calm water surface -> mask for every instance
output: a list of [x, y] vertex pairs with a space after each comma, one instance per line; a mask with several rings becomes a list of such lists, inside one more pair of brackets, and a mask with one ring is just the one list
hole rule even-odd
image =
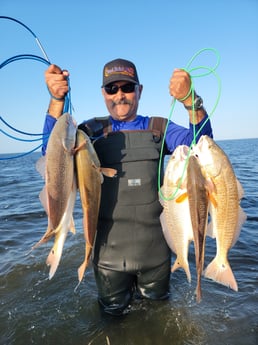
[[[43, 181], [35, 169], [35, 163], [40, 155], [36, 153], [18, 159], [0, 160], [0, 307], [0, 344], [9, 345], [45, 344], [104, 345], [128, 345], [193, 344], [254, 345], [258, 343], [258, 249], [258, 139], [219, 141], [218, 143], [228, 155], [236, 173], [245, 190], [242, 206], [247, 215], [247, 220], [242, 228], [240, 237], [234, 248], [230, 250], [229, 259], [240, 289], [237, 293], [207, 279], [202, 280], [203, 299], [199, 305], [195, 301], [194, 291], [196, 287], [194, 249], [191, 244], [189, 258], [192, 275], [192, 284], [188, 284], [184, 272], [180, 270], [171, 275], [171, 292], [170, 299], [162, 302], [134, 301], [128, 314], [120, 318], [115, 318], [104, 315], [100, 312], [97, 301], [97, 294], [92, 268], [88, 269], [81, 285], [74, 291], [77, 284], [77, 270], [84, 257], [84, 238], [82, 228], [82, 213], [78, 197], [74, 214], [77, 235], [69, 234], [65, 244], [63, 255], [57, 273], [51, 281], [48, 280], [48, 270], [45, 261], [53, 241], [39, 247], [31, 253], [30, 248], [40, 239], [47, 227], [47, 219], [39, 200], [38, 195], [43, 185]], [[215, 253], [215, 242], [209, 238], [206, 243], [205, 263], [210, 262]]]

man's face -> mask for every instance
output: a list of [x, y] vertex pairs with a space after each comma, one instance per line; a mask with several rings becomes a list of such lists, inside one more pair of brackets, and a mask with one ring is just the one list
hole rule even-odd
[[110, 114], [115, 120], [124, 121], [133, 121], [137, 114], [138, 104], [141, 95], [142, 89], [142, 85], [136, 85], [132, 83], [125, 81], [119, 81], [109, 84], [106, 88], [104, 87], [102, 88], [102, 92], [108, 110]]

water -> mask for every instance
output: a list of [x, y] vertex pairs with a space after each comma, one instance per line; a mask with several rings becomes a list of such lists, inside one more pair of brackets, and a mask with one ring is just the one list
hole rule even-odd
[[[196, 283], [193, 245], [191, 246], [189, 259], [192, 276], [192, 284], [188, 284], [184, 272], [180, 270], [171, 275], [171, 295], [169, 300], [160, 302], [143, 301], [139, 300], [134, 301], [128, 314], [120, 319], [101, 314], [98, 306], [96, 288], [92, 268], [88, 269], [84, 279], [78, 289], [74, 291], [77, 284], [77, 270], [84, 257], [84, 240], [82, 228], [82, 213], [78, 197], [74, 214], [77, 235], [69, 234], [65, 244], [64, 251], [57, 273], [51, 281], [48, 280], [48, 269], [45, 262], [52, 243], [47, 243], [30, 252], [30, 248], [40, 239], [47, 227], [47, 219], [37, 196], [43, 185], [43, 181], [35, 169], [35, 163], [40, 154], [36, 153], [17, 159], [0, 161], [0, 263], [0, 301], [1, 305], [0, 320], [0, 344], [9, 345], [45, 344], [106, 345], [150, 345], [171, 344], [175, 345], [190, 344], [195, 345], [200, 344], [247, 345], [258, 344], [258, 276], [257, 272], [258, 262], [258, 211], [258, 148], [258, 139], [249, 139], [218, 142], [228, 155], [237, 175], [245, 190], [242, 206], [248, 216], [235, 247], [230, 250], [229, 259], [240, 289], [236, 292], [207, 279], [202, 280], [203, 298], [201, 304], [196, 304], [194, 293]], [[206, 245], [206, 265], [215, 254], [215, 242], [209, 238]]]

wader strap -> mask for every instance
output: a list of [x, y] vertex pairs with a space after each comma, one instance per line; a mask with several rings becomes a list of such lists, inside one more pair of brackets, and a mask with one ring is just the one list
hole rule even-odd
[[109, 115], [105, 117], [96, 117], [85, 121], [78, 126], [78, 128], [82, 130], [92, 139], [103, 135], [104, 134], [105, 136], [112, 131], [112, 126]]
[[[112, 125], [111, 121], [110, 116], [106, 116], [104, 117], [96, 117], [85, 121], [81, 124], [79, 125], [79, 129], [82, 129], [89, 137], [94, 138], [104, 135], [105, 136], [112, 132]], [[148, 129], [152, 131], [157, 138], [159, 137], [159, 138], [164, 135], [167, 123], [167, 119], [159, 117], [151, 117], [149, 122]]]
[[[168, 120], [164, 118], [160, 117], [154, 117], [151, 117], [149, 122], [148, 129], [152, 131], [153, 133], [153, 139], [157, 142], [159, 142], [164, 136]], [[165, 142], [164, 151], [163, 153], [164, 155], [169, 154], [166, 143]]]
[[104, 118], [100, 118], [98, 119], [102, 122], [103, 128], [103, 132], [104, 136], [107, 136], [107, 134], [112, 132], [112, 125], [111, 121], [110, 116]]
[[150, 119], [148, 128], [153, 131], [160, 135], [160, 134], [164, 135], [167, 123], [167, 119], [160, 117], [151, 117]]

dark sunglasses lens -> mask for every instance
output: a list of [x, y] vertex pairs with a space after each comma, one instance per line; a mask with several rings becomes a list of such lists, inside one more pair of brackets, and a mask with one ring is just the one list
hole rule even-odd
[[119, 88], [117, 85], [109, 85], [105, 86], [105, 89], [106, 93], [111, 94], [109, 95], [116, 94], [118, 92]]
[[134, 92], [135, 88], [135, 84], [133, 83], [128, 83], [124, 85], [123, 85], [120, 87], [116, 85], [108, 85], [104, 87], [105, 90], [107, 94], [112, 95], [117, 93], [120, 88], [124, 93], [130, 93]]
[[129, 83], [127, 84], [126, 84], [122, 86], [121, 85], [121, 90], [125, 93], [129, 93], [134, 92], [135, 88], [135, 84], [133, 83]]

